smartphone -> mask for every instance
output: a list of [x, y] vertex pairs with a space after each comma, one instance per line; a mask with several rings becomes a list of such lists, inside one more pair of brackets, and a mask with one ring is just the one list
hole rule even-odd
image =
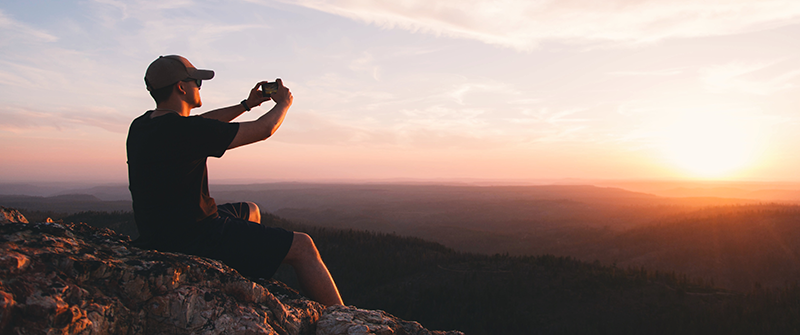
[[265, 97], [270, 97], [272, 93], [276, 93], [278, 89], [278, 83], [276, 82], [269, 82], [261, 84], [262, 94]]

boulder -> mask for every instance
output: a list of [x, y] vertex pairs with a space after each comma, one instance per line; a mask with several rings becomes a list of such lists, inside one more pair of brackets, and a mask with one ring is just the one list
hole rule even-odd
[[108, 229], [99, 229], [83, 223], [64, 223], [54, 222], [30, 223], [17, 211], [3, 207], [0, 225], [0, 334], [305, 334], [461, 334], [428, 331], [417, 323], [400, 320], [382, 311], [367, 311], [352, 307], [336, 306], [329, 308], [307, 299], [281, 282], [270, 280], [245, 278], [235, 270], [215, 260], [190, 255], [139, 249], [130, 245], [130, 238]]
[[0, 207], [0, 224], [5, 223], [28, 223], [27, 219], [17, 210], [1, 206]]

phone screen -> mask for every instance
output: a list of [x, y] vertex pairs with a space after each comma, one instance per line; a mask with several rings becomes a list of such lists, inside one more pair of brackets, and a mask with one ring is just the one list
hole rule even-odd
[[276, 93], [278, 88], [278, 86], [277, 82], [266, 82], [268, 83], [263, 83], [261, 87], [263, 96], [267, 97], [271, 95], [272, 93]]

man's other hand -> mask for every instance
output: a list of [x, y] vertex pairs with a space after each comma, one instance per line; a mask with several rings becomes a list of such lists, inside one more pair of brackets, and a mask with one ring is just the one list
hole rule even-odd
[[263, 103], [263, 102], [271, 100], [271, 96], [264, 97], [260, 89], [261, 85], [268, 82], [266, 81], [261, 81], [256, 84], [254, 88], [250, 92], [248, 97], [246, 100], [246, 104], [251, 108], [257, 107]]

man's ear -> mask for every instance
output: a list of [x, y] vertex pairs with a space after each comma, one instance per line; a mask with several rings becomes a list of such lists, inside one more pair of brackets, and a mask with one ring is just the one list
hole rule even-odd
[[178, 94], [182, 95], [186, 95], [187, 94], [187, 90], [182, 86], [186, 84], [187, 83], [183, 81], [179, 81], [175, 86], [175, 88]]

